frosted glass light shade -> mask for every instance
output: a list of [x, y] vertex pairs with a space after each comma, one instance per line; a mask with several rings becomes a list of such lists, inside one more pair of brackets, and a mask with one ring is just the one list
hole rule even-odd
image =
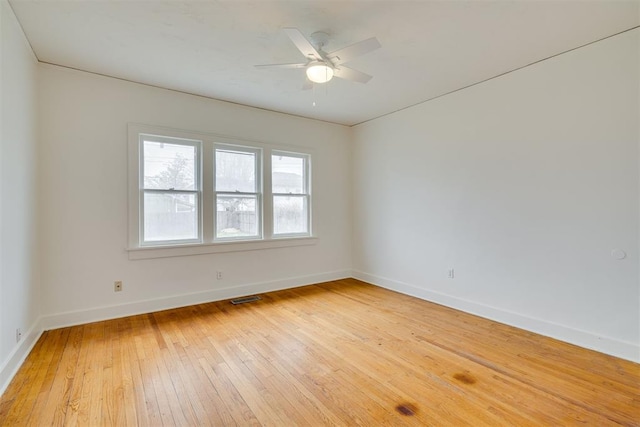
[[324, 83], [329, 81], [333, 78], [334, 72], [332, 68], [324, 64], [320, 63], [316, 63], [309, 66], [306, 70], [307, 77], [314, 83]]

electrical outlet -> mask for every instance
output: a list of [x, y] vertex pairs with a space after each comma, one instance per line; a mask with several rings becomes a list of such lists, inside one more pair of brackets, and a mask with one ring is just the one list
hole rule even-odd
[[221, 271], [217, 271], [217, 280], [219, 280], [223, 279], [223, 272]]
[[22, 337], [22, 333], [20, 328], [17, 328], [16, 331], [16, 342], [18, 342], [20, 341]]
[[114, 292], [118, 292], [122, 291], [122, 281], [115, 281], [114, 284]]
[[446, 276], [450, 279], [454, 279], [455, 275], [454, 277], [454, 270], [455, 269], [451, 268], [448, 271], [448, 275]]

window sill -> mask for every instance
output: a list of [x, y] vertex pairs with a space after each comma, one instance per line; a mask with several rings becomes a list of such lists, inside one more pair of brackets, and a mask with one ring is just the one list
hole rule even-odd
[[201, 244], [191, 244], [171, 246], [162, 246], [135, 248], [127, 248], [129, 260], [135, 260], [161, 258], [221, 253], [260, 250], [278, 248], [315, 245], [317, 242], [317, 237], [303, 237], [299, 238], [286, 238], [256, 241], [228, 242]]

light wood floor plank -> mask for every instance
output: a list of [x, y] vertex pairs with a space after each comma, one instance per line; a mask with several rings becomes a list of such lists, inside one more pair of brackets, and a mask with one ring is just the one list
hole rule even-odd
[[[492, 385], [488, 389], [483, 392], [481, 397], [486, 398], [490, 402], [486, 402], [482, 400], [478, 401], [478, 405], [483, 406], [489, 403], [498, 408], [503, 406], [499, 400], [493, 399], [490, 391], [493, 387], [492, 383], [496, 381], [495, 377], [495, 371], [487, 368], [484, 365], [476, 366], [475, 362], [470, 361], [456, 354], [446, 354], [436, 346], [425, 348], [425, 357], [429, 357], [430, 361], [441, 361], [440, 366], [434, 366], [415, 364], [415, 360], [404, 360], [394, 355], [402, 355], [401, 349], [398, 345], [400, 341], [399, 338], [391, 334], [391, 332], [378, 329], [376, 333], [380, 342], [377, 344], [381, 345], [384, 341], [387, 348], [391, 347], [391, 351], [387, 352], [388, 358], [388, 363], [401, 367], [404, 372], [413, 373], [413, 375], [418, 375], [422, 372], [431, 372], [434, 368], [451, 376], [461, 372], [473, 381], [483, 385]], [[340, 316], [350, 318], [351, 323], [343, 323], [347, 329], [357, 334], [366, 334], [365, 330], [360, 331], [356, 321], [359, 316], [364, 313], [352, 313]], [[472, 393], [482, 388], [477, 386], [459, 391], [467, 394], [466, 401], [473, 401], [473, 395], [467, 393]], [[391, 330], [399, 336], [403, 336], [404, 332], [400, 330], [400, 325], [394, 325]], [[520, 407], [516, 413], [511, 416], [521, 416], [526, 415], [525, 407]], [[547, 413], [537, 412], [539, 413], [533, 414], [534, 418], [541, 418], [548, 417]], [[368, 327], [377, 325], [372, 316], [369, 316]], [[553, 400], [553, 396], [545, 395], [540, 395], [547, 399]], [[471, 369], [475, 372], [473, 379], [468, 373]], [[386, 367], [381, 370], [384, 372], [391, 371], [391, 368]], [[360, 355], [355, 357], [356, 360], [362, 360], [364, 356]], [[354, 351], [359, 351], [360, 343], [354, 349]], [[449, 384], [443, 380], [441, 384]], [[571, 405], [568, 405], [566, 409], [570, 409]], [[348, 342], [344, 345], [353, 345]], [[416, 382], [416, 384], [424, 384], [421, 382]], [[567, 417], [565, 412], [562, 417]], [[426, 354], [427, 350], [432, 354]], [[526, 390], [520, 390], [520, 392], [526, 392]], [[385, 325], [382, 322], [380, 326]], [[433, 353], [442, 353], [438, 355]], [[485, 375], [485, 378], [479, 378]], [[417, 372], [414, 368], [418, 368]], [[505, 388], [504, 384], [501, 388]], [[330, 311], [333, 309], [326, 309]]]
[[58, 363], [53, 361], [55, 357], [56, 340], [53, 338], [54, 332], [45, 332], [40, 340], [35, 345], [31, 353], [32, 357], [26, 359], [20, 371], [21, 376], [14, 379], [5, 392], [3, 396], [12, 396], [8, 399], [1, 399], [0, 408], [0, 425], [15, 425], [27, 415], [32, 412], [37, 400], [49, 367], [50, 365]]
[[0, 425], [137, 426], [349, 426], [356, 425], [423, 426], [640, 426], [640, 365], [584, 349], [354, 280], [348, 279], [261, 295], [263, 300], [238, 306], [222, 301], [45, 332], [0, 400]]

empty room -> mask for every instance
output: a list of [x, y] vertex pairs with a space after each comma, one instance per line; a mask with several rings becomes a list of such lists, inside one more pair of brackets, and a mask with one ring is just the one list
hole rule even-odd
[[640, 426], [640, 0], [367, 1], [199, 0], [0, 0], [0, 426], [353, 426]]

